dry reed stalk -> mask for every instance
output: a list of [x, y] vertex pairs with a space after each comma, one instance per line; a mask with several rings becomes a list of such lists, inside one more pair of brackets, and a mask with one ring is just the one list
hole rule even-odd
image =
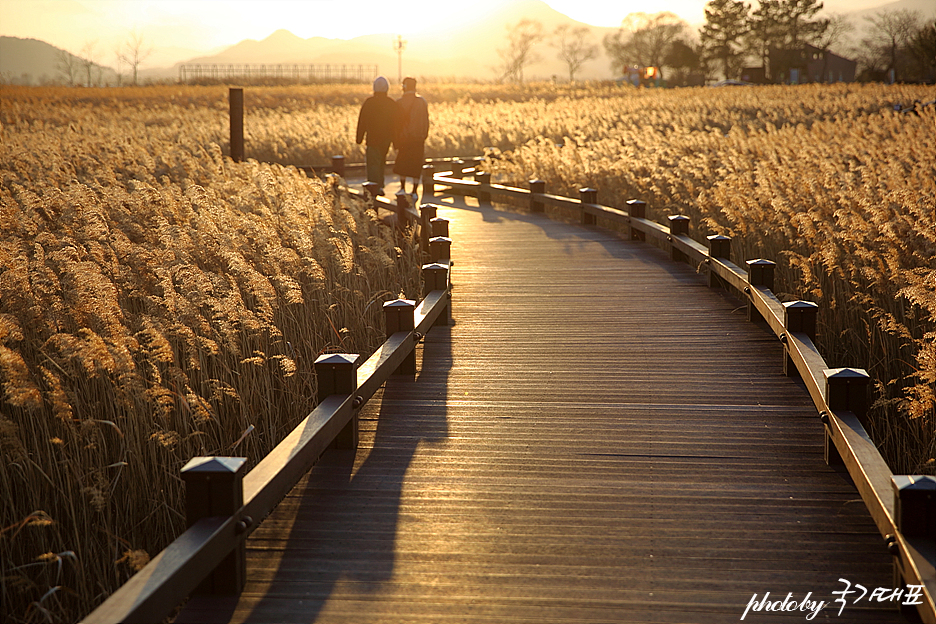
[[55, 620], [72, 621], [86, 613], [180, 532], [183, 527], [181, 467], [194, 454], [238, 454], [256, 461], [313, 408], [315, 355], [340, 348], [366, 355], [383, 341], [378, 300], [419, 293], [419, 264], [410, 239], [399, 238], [336, 185], [307, 178], [295, 169], [228, 160], [215, 140], [221, 126], [215, 103], [207, 111], [187, 108], [189, 100], [171, 101], [172, 90], [129, 90], [120, 102], [75, 98], [75, 90], [3, 90], [0, 160], [0, 417], [0, 620], [21, 623], [46, 612]]

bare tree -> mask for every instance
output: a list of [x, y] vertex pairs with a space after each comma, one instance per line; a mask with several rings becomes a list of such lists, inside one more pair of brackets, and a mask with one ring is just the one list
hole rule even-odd
[[79, 68], [80, 59], [65, 50], [58, 50], [57, 55], [57, 69], [68, 86], [74, 86]]
[[897, 79], [903, 64], [902, 53], [912, 38], [920, 28], [921, 17], [919, 12], [902, 9], [897, 11], [884, 10], [873, 15], [865, 18], [870, 24], [870, 28], [866, 37], [862, 39], [861, 47], [868, 51], [872, 57], [877, 57], [879, 63]]
[[539, 61], [541, 57], [532, 49], [544, 39], [541, 22], [535, 20], [523, 19], [516, 24], [507, 26], [508, 34], [507, 47], [496, 50], [502, 60], [502, 79], [522, 84], [524, 80], [523, 72], [525, 67]]
[[558, 58], [567, 64], [570, 82], [575, 82], [575, 75], [581, 68], [584, 63], [597, 57], [598, 51], [598, 46], [589, 42], [592, 35], [591, 29], [584, 26], [578, 27], [572, 27], [568, 24], [561, 24], [553, 31], [553, 41], [552, 45], [558, 49]]
[[132, 72], [133, 85], [138, 85], [138, 74], [139, 66], [152, 54], [153, 50], [152, 46], [147, 46], [143, 37], [135, 31], [130, 34], [130, 39], [124, 44], [122, 52], [120, 54], [120, 59], [130, 67]]
[[[92, 76], [92, 72], [97, 66], [95, 59], [95, 48], [98, 41], [89, 41], [82, 46], [81, 58], [79, 62], [86, 75], [86, 86], [90, 87], [93, 83]], [[100, 74], [99, 69], [97, 74]]]
[[688, 30], [688, 24], [672, 12], [660, 12], [652, 15], [644, 13], [631, 13], [623, 20], [621, 28], [615, 33], [607, 35], [604, 40], [604, 46], [612, 61], [612, 68], [622, 70], [631, 65], [662, 67], [671, 44], [685, 34]]

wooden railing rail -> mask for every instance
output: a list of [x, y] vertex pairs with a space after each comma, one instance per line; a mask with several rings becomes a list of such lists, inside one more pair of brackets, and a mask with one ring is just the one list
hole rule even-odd
[[[186, 515], [189, 528], [82, 621], [86, 624], [155, 623], [163, 621], [185, 598], [193, 594], [237, 595], [245, 584], [244, 543], [257, 524], [271, 512], [330, 445], [353, 449], [357, 444], [357, 412], [394, 373], [415, 373], [415, 347], [433, 325], [447, 325], [450, 313], [450, 239], [434, 236], [430, 241], [428, 263], [423, 266], [424, 297], [421, 301], [399, 300], [384, 303], [387, 340], [360, 366], [356, 354], [330, 354], [319, 357], [315, 364], [319, 393], [319, 405], [249, 472], [242, 474], [246, 458], [196, 457], [183, 468], [183, 478], [186, 483]], [[425, 206], [425, 217], [435, 216], [435, 206]]]
[[578, 199], [545, 193], [545, 181], [531, 180], [527, 189], [491, 183], [489, 174], [476, 175], [472, 181], [447, 171], [432, 174], [432, 192], [442, 186], [452, 193], [476, 196], [481, 202], [500, 195], [529, 205], [531, 212], [544, 212], [547, 205], [580, 211], [582, 225], [596, 225], [598, 217], [624, 226], [625, 236], [632, 239], [652, 241], [670, 252], [671, 257], [708, 272], [710, 286], [727, 286], [748, 301], [748, 319], [765, 323], [784, 345], [784, 371], [801, 378], [815, 406], [825, 432], [826, 462], [845, 466], [895, 560], [895, 584], [919, 586], [917, 612], [924, 623], [936, 624], [936, 481], [933, 477], [893, 475], [865, 430], [870, 378], [863, 369], [830, 368], [814, 345], [817, 304], [808, 301], [780, 302], [773, 292], [774, 262], [762, 259], [746, 260], [744, 269], [730, 261], [730, 238], [710, 235], [706, 246], [688, 236], [689, 219], [681, 215], [669, 216], [667, 226], [646, 219], [646, 204], [638, 200], [627, 201], [628, 210], [597, 204], [597, 189], [582, 188]]

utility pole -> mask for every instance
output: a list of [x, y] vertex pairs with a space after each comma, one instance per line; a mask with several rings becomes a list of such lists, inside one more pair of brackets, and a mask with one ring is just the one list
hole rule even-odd
[[394, 43], [394, 49], [397, 53], [398, 57], [398, 85], [402, 83], [402, 53], [406, 46], [407, 42], [403, 40], [401, 35], [398, 35]]

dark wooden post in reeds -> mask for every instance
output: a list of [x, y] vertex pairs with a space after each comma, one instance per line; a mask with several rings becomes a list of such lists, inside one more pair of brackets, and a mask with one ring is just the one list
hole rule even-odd
[[491, 193], [487, 190], [481, 190], [485, 187], [490, 187], [492, 174], [488, 172], [479, 172], [475, 174], [475, 179], [481, 186], [478, 191], [477, 196], [479, 202], [491, 202]]
[[579, 198], [582, 205], [582, 210], [581, 221], [583, 225], [595, 225], [597, 222], [597, 217], [593, 214], [586, 211], [586, 205], [590, 205], [597, 204], [597, 189], [587, 187], [579, 189]]
[[544, 203], [536, 198], [536, 194], [545, 194], [546, 182], [539, 179], [529, 180], [530, 200], [530, 211], [534, 213], [542, 213], [545, 209]]
[[333, 155], [332, 158], [332, 164], [331, 168], [332, 172], [343, 178], [345, 177], [345, 157], [342, 155]]
[[[424, 283], [423, 296], [425, 297], [434, 290], [444, 290], [449, 287], [450, 273], [450, 265], [443, 263], [431, 263], [422, 266], [423, 285]], [[451, 306], [448, 304], [433, 325], [448, 325], [451, 314]]]
[[[626, 201], [629, 216], [633, 218], [646, 219], [646, 202], [635, 199]], [[636, 230], [631, 227], [630, 230], [630, 239], [643, 241], [647, 238], [645, 232]]]
[[[825, 400], [828, 407], [833, 411], [849, 411], [853, 413], [862, 425], [866, 426], [869, 387], [871, 379], [865, 370], [850, 368], [824, 369], [823, 374], [825, 378]], [[831, 438], [831, 429], [828, 422], [824, 419], [826, 433], [825, 438], [825, 461], [831, 465], [844, 463]]]
[[[710, 259], [718, 259], [730, 261], [730, 255], [731, 238], [721, 235], [712, 235], [707, 237]], [[714, 270], [709, 270], [709, 287], [724, 286], [723, 281]]]
[[[194, 457], [181, 469], [181, 477], [185, 484], [186, 506], [186, 523], [187, 529], [203, 518], [217, 516], [233, 516], [243, 505], [243, 478], [247, 459], [240, 457]], [[241, 541], [215, 569], [197, 587], [195, 594], [219, 596], [234, 596], [242, 592], [246, 579], [245, 543]], [[248, 518], [244, 518], [241, 523], [244, 530], [253, 522]]]
[[229, 91], [230, 125], [230, 152], [231, 157], [234, 162], [242, 162], [244, 159], [244, 131], [243, 126], [244, 104], [244, 97], [243, 88], [235, 88], [231, 87]]
[[[334, 394], [344, 395], [354, 393], [357, 389], [357, 378], [358, 354], [323, 354], [317, 358], [314, 364], [318, 389], [317, 393], [318, 401], [322, 402], [327, 397]], [[351, 420], [334, 439], [332, 446], [339, 449], [356, 449], [358, 444], [358, 417], [356, 411]]]
[[[787, 335], [794, 333], [804, 334], [810, 341], [815, 342], [817, 324], [818, 306], [815, 302], [801, 301], [783, 303], [784, 311], [784, 326]], [[799, 372], [789, 355], [789, 347], [787, 343], [788, 339], [784, 343], [784, 355], [783, 371], [786, 376], [800, 377]]]
[[673, 238], [677, 236], [688, 236], [689, 232], [689, 225], [690, 221], [689, 217], [682, 215], [672, 215], [668, 217], [670, 233], [671, 253], [671, 258], [675, 261], [684, 262], [688, 259], [684, 252], [680, 251], [674, 243]]
[[[399, 299], [383, 303], [385, 322], [385, 334], [388, 339], [395, 333], [403, 331], [410, 332], [415, 329], [414, 313], [415, 309], [415, 302], [411, 300]], [[416, 374], [416, 355], [414, 348], [396, 370], [394, 374]]]
[[[746, 260], [748, 278], [748, 282], [751, 288], [756, 286], [765, 287], [772, 291], [774, 287], [774, 272], [776, 265], [773, 261], [762, 259]], [[747, 308], [747, 317], [749, 321], [756, 322], [761, 322], [765, 320], [756, 307], [753, 302], [753, 293], [747, 293], [749, 297]]]

